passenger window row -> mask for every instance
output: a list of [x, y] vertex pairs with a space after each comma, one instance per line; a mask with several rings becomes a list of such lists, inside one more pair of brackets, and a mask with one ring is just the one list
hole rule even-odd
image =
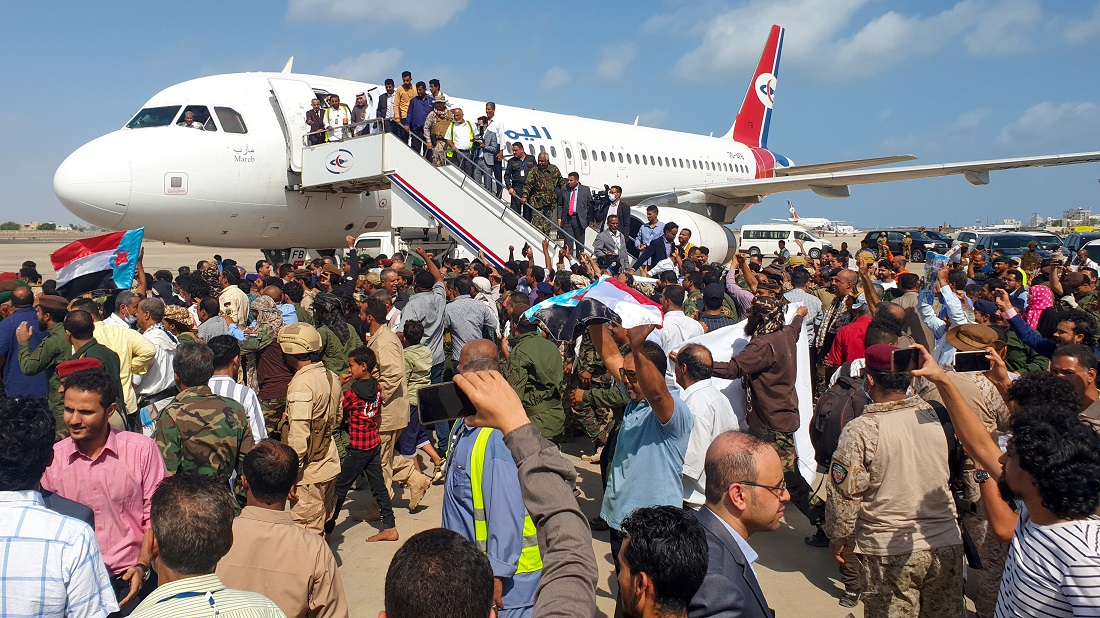
[[[742, 164], [675, 158], [656, 156], [619, 153], [580, 148], [579, 153], [583, 161], [620, 163], [661, 167], [665, 167], [742, 173], [746, 174], [750, 173], [748, 166]], [[565, 146], [564, 153], [567, 159], [573, 159], [573, 152], [571, 148]], [[556, 149], [552, 144], [549, 149], [549, 156], [555, 159], [558, 155]], [[537, 154], [533, 144], [528, 144], [526, 149], [533, 156]], [[512, 142], [505, 142], [504, 151], [509, 152], [512, 146]], [[548, 152], [546, 146], [539, 146], [539, 154]]]

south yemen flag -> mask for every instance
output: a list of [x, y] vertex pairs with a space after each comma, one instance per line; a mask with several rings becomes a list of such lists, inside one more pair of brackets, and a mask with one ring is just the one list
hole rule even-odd
[[64, 246], [51, 255], [51, 262], [57, 276], [57, 290], [63, 296], [72, 299], [92, 290], [107, 289], [129, 289], [132, 285], [143, 238], [144, 228], [121, 231], [100, 236], [79, 240]]

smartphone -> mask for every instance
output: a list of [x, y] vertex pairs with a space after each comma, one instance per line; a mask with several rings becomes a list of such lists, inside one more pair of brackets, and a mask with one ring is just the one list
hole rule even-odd
[[426, 426], [443, 421], [452, 421], [477, 414], [477, 410], [463, 392], [452, 382], [423, 386], [418, 392], [418, 408], [421, 424]]
[[955, 353], [954, 364], [955, 371], [959, 373], [970, 372], [983, 372], [991, 370], [991, 364], [986, 351], [960, 351]]
[[919, 351], [914, 349], [899, 349], [892, 352], [891, 371], [894, 373], [910, 372], [919, 368], [920, 356]]

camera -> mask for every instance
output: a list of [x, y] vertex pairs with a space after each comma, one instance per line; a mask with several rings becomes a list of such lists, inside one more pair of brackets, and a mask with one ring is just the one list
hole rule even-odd
[[591, 194], [591, 204], [593, 209], [597, 211], [610, 205], [611, 201], [608, 195], [609, 185], [605, 184], [603, 191], [593, 191]]

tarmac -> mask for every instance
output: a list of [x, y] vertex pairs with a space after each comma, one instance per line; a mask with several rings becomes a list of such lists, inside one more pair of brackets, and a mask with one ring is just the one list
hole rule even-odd
[[[789, 507], [778, 531], [755, 534], [749, 542], [759, 555], [754, 567], [768, 603], [780, 616], [797, 615], [827, 618], [844, 618], [850, 614], [862, 615], [862, 608], [841, 608], [837, 600], [843, 589], [838, 580], [837, 565], [827, 549], [808, 547], [802, 539], [815, 531], [797, 510]], [[377, 530], [371, 523], [357, 521], [348, 514], [376, 509], [369, 490], [351, 491], [331, 540], [331, 546], [338, 560], [347, 598], [353, 618], [374, 618], [384, 607], [384, 584], [388, 565], [401, 542], [366, 543], [365, 539]], [[212, 258], [215, 253], [232, 258], [250, 270], [262, 254], [256, 249], [215, 248], [154, 242], [145, 242], [144, 266], [148, 273], [164, 268], [175, 274], [180, 265], [194, 266], [198, 260]], [[443, 488], [438, 485], [432, 487], [416, 512], [408, 512], [406, 495], [398, 488], [394, 502], [398, 530], [403, 541], [416, 533], [439, 525]], [[584, 462], [579, 457], [589, 445], [586, 439], [563, 445], [563, 452], [578, 470], [581, 508], [589, 518], [598, 516], [602, 494], [598, 467]], [[24, 260], [34, 260], [45, 280], [54, 277], [48, 255], [63, 243], [9, 242], [0, 244], [0, 271], [17, 271]], [[592, 545], [600, 571], [597, 593], [597, 616], [613, 617], [617, 588], [607, 532], [595, 532]], [[857, 249], [860, 235], [827, 239], [838, 249], [844, 240]]]

